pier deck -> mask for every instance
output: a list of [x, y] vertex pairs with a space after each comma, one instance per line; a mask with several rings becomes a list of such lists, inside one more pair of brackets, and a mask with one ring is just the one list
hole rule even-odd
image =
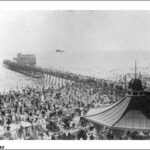
[[52, 76], [66, 80], [68, 80], [74, 82], [84, 83], [86, 84], [97, 85], [101, 84], [102, 80], [103, 81], [102, 79], [98, 79], [91, 77], [73, 73], [60, 71], [60, 70], [44, 68], [32, 66], [26, 65], [22, 65], [15, 62], [13, 62], [9, 60], [5, 60], [3, 63], [5, 67], [9, 69], [28, 76], [30, 77], [37, 78], [43, 78], [47, 77], [48, 78]]

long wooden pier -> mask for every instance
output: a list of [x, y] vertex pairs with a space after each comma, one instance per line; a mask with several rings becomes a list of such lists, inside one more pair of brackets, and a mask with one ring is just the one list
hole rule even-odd
[[7, 68], [11, 70], [15, 71], [28, 76], [34, 78], [43, 78], [50, 79], [56, 77], [54, 78], [58, 78], [58, 80], [62, 79], [73, 82], [77, 82], [83, 84], [88, 84], [92, 85], [101, 86], [103, 79], [99, 79], [87, 76], [79, 75], [81, 74], [76, 74], [68, 72], [64, 72], [59, 70], [54, 69], [50, 69], [38, 67], [26, 65], [22, 65], [15, 62], [9, 60], [5, 60], [4, 62], [3, 60], [3, 65]]
[[[122, 88], [121, 90], [115, 87], [112, 87], [110, 82], [106, 80], [102, 79], [95, 78], [93, 77], [85, 76], [78, 74], [67, 72], [59, 71], [61, 70], [43, 68], [39, 67], [26, 65], [22, 65], [12, 61], [8, 60], [4, 60], [3, 63], [4, 67], [8, 68], [9, 69], [25, 75], [30, 77], [43, 80], [43, 85], [46, 86], [55, 85], [55, 86], [60, 88], [65, 85], [74, 83], [80, 86], [81, 87], [85, 87], [89, 86], [91, 90], [91, 88], [99, 91], [99, 90], [104, 92], [105, 93], [111, 93], [115, 92], [117, 95], [121, 93], [122, 94], [124, 94], [124, 90]], [[84, 86], [85, 85], [86, 85], [88, 86]]]

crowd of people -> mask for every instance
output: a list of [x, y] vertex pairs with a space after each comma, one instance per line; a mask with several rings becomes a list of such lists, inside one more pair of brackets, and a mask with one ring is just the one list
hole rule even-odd
[[21, 89], [17, 88], [16, 90], [11, 90], [7, 92], [0, 94], [0, 138], [3, 139], [47, 139], [51, 140], [60, 139], [66, 140], [73, 139], [92, 139], [90, 140], [96, 139], [96, 132], [93, 125], [85, 129], [80, 122], [80, 117], [84, 115], [90, 108], [99, 107], [103, 105], [109, 104], [114, 102], [114, 94], [104, 94], [100, 88], [91, 87], [87, 84], [83, 85], [73, 82], [75, 83], [68, 83], [60, 87], [51, 85], [47, 88], [41, 87], [31, 87], [27, 86]]

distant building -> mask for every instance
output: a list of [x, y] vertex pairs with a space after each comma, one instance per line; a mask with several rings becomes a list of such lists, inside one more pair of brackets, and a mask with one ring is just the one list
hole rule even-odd
[[19, 53], [18, 53], [16, 58], [13, 59], [19, 64], [24, 65], [33, 65], [31, 66], [36, 65], [36, 59], [35, 55], [31, 54], [25, 54], [27, 55]]

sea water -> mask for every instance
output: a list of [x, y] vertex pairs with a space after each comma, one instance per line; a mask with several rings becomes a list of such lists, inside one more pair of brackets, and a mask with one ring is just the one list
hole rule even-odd
[[21, 89], [27, 86], [34, 87], [42, 85], [41, 82], [42, 81], [37, 80], [32, 78], [16, 72], [14, 71], [12, 71], [3, 67], [3, 65], [0, 65], [0, 92], [6, 92], [10, 90], [14, 90], [18, 89], [16, 88]]

